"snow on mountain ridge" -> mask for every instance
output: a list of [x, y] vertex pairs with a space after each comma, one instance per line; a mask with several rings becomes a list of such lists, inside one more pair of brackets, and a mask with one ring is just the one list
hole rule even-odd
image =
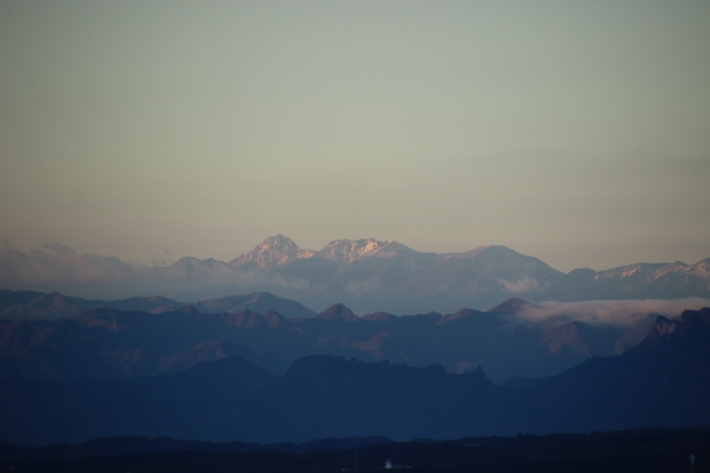
[[332, 241], [316, 254], [320, 257], [342, 264], [349, 264], [357, 260], [375, 256], [389, 258], [393, 257], [397, 254], [407, 250], [413, 252], [411, 249], [397, 242], [389, 241], [380, 241], [373, 238], [354, 240], [344, 239]]
[[594, 276], [594, 280], [616, 279], [627, 278], [633, 276], [639, 278], [648, 277], [648, 275], [657, 273], [660, 270], [669, 266], [667, 263], [634, 263], [636, 264], [627, 265], [597, 272]]
[[648, 282], [652, 282], [667, 276], [681, 273], [706, 278], [710, 277], [710, 258], [691, 265], [677, 261], [673, 263], [637, 263], [597, 272], [594, 276], [595, 280], [625, 279], [632, 277]]
[[[291, 284], [293, 278], [300, 278], [302, 266], [289, 266], [296, 260], [311, 260], [307, 268], [321, 267], [316, 265], [328, 262], [334, 275], [331, 282], [353, 297], [367, 297], [393, 290], [416, 294], [429, 294], [433, 287], [442, 287], [454, 297], [467, 297], [480, 292], [520, 294], [541, 294], [565, 291], [566, 275], [536, 258], [522, 254], [502, 245], [485, 245], [465, 252], [436, 254], [419, 252], [395, 241], [382, 241], [372, 238], [354, 240], [346, 239], [333, 240], [320, 250], [302, 250], [290, 239], [281, 234], [268, 238], [250, 252], [228, 263], [231, 269], [285, 273]], [[603, 284], [623, 282], [623, 290], [627, 292], [639, 285], [661, 283], [669, 278], [687, 277], [709, 280], [710, 258], [692, 265], [681, 263], [638, 263], [591, 273], [586, 277]], [[309, 275], [301, 280], [307, 287]]]
[[710, 278], [710, 258], [707, 258], [685, 268], [683, 270], [684, 273], [693, 275], [705, 278]]
[[282, 235], [276, 235], [267, 239], [248, 253], [236, 258], [228, 263], [232, 267], [252, 267], [264, 270], [271, 270], [298, 259], [319, 258], [341, 265], [348, 265], [356, 261], [372, 257], [391, 258], [403, 253], [414, 255], [422, 254], [402, 244], [394, 241], [380, 241], [373, 238], [356, 240], [342, 239], [332, 241], [322, 249], [318, 251], [301, 249], [290, 239]]
[[294, 241], [280, 234], [269, 238], [263, 242], [248, 253], [230, 261], [229, 266], [254, 266], [260, 269], [271, 269], [297, 259], [310, 257], [316, 253], [311, 250], [301, 250]]
[[667, 265], [654, 272], [652, 276], [653, 280], [660, 278], [668, 274], [672, 273], [683, 272], [689, 265], [679, 262], [675, 262]]
[[386, 284], [376, 276], [363, 280], [348, 281], [344, 287], [348, 292], [363, 294], [395, 287], [425, 270], [448, 260], [468, 260], [476, 263], [479, 273], [493, 279], [485, 284], [497, 287], [501, 290], [516, 293], [548, 291], [551, 287], [550, 279], [556, 280], [564, 275], [536, 258], [520, 254], [504, 246], [496, 245], [481, 246], [466, 252], [441, 254], [419, 252], [395, 241], [380, 241], [373, 238], [353, 240], [347, 239], [333, 240], [320, 251], [302, 250], [291, 240], [280, 234], [267, 239], [249, 253], [230, 262], [230, 266], [265, 270], [275, 270], [298, 259], [316, 258], [335, 263], [342, 271], [356, 263], [372, 259], [385, 260], [399, 259], [398, 266], [381, 266], [379, 271], [389, 271]]

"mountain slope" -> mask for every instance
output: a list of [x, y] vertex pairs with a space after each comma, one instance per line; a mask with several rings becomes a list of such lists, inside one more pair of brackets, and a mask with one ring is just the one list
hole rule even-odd
[[5, 249], [0, 251], [0, 287], [63, 292], [93, 298], [159, 295], [181, 300], [206, 300], [237, 293], [242, 294], [268, 292], [280, 297], [294, 299], [307, 306], [322, 309], [340, 301], [360, 313], [383, 311], [399, 314], [427, 311], [452, 312], [462, 307], [492, 307], [511, 297], [519, 297], [534, 302], [554, 300], [565, 301], [701, 297], [710, 299], [710, 258], [691, 264], [640, 263], [602, 271], [578, 268], [565, 275], [536, 258], [521, 254], [502, 246], [484, 246], [466, 252], [441, 254], [418, 252], [396, 241], [335, 239], [319, 251], [300, 249], [294, 241], [280, 234], [267, 239], [251, 251], [226, 263], [212, 259], [183, 258], [168, 266], [144, 267], [125, 264], [114, 258], [78, 254], [67, 248], [51, 247], [29, 253]]
[[268, 293], [261, 292], [238, 296], [234, 295], [199, 301], [198, 303], [189, 304], [201, 312], [206, 313], [228, 312], [233, 313], [237, 313], [246, 310], [262, 314], [270, 311], [277, 312], [287, 318], [313, 317], [317, 314], [296, 301], [280, 298]]
[[[489, 379], [499, 383], [513, 376], [542, 377], [556, 374], [591, 357], [617, 354], [638, 342], [638, 328], [652, 324], [653, 314], [638, 314], [636, 325], [593, 325], [574, 321], [574, 313], [534, 322], [519, 315], [533, 306], [521, 300], [513, 300], [487, 312], [463, 309], [444, 315], [434, 313], [406, 316], [377, 313], [359, 317], [343, 304], [335, 304], [314, 317], [289, 319], [272, 310], [259, 313], [241, 307], [259, 305], [252, 300], [269, 302], [271, 298], [259, 294], [245, 297], [228, 297], [204, 302], [210, 312], [198, 304], [171, 309], [159, 308], [152, 313], [104, 308], [93, 308], [64, 319], [0, 321], [0, 379], [18, 375], [54, 379], [70, 379], [77, 376], [118, 377], [151, 375], [185, 370], [201, 361], [211, 361], [235, 354], [274, 372], [282, 372], [296, 359], [312, 354], [335, 355], [371, 362], [385, 360], [421, 367], [436, 363], [455, 373], [462, 373], [483, 366]], [[283, 300], [274, 298], [276, 303], [289, 304]]]
[[550, 378], [531, 388], [514, 390], [491, 385], [480, 371], [464, 375], [452, 375], [435, 366], [418, 369], [381, 363], [370, 364], [339, 358], [312, 356], [296, 361], [284, 377], [247, 402], [245, 411], [227, 416], [212, 430], [217, 435], [240, 438], [244, 430], [234, 426], [249, 425], [249, 436], [259, 441], [298, 440], [336, 435], [371, 435], [378, 433], [394, 439], [420, 436], [449, 438], [470, 435], [514, 434], [518, 432], [584, 432], [661, 425], [667, 426], [706, 425], [710, 420], [710, 307], [699, 311], [685, 311], [677, 323], [660, 318], [652, 331], [640, 345], [617, 357], [597, 358]]
[[[316, 438], [360, 436], [369, 436], [373, 431], [392, 439], [450, 436], [455, 432], [461, 436], [479, 431], [481, 425], [489, 425], [493, 413], [481, 406], [491, 407], [498, 388], [490, 384], [481, 371], [460, 375], [451, 375], [435, 364], [421, 369], [381, 362], [372, 364], [340, 358], [314, 355], [294, 361], [284, 377], [247, 401], [244, 410], [233, 415], [227, 414], [211, 430], [217, 438], [248, 438], [260, 442], [283, 441], [299, 441]], [[462, 427], [460, 418], [465, 418], [469, 424]]]
[[98, 437], [130, 435], [161, 436], [190, 439], [202, 429], [202, 424], [213, 415], [230, 409], [242, 399], [275, 381], [275, 376], [236, 356], [209, 363], [199, 363], [184, 373], [118, 380], [98, 380], [83, 378], [67, 382], [54, 382], [22, 378], [7, 381], [0, 396], [0, 418], [4, 427], [0, 432], [0, 442], [40, 444], [58, 440], [76, 442]]
[[91, 300], [63, 295], [57, 292], [45, 293], [30, 291], [22, 291], [0, 290], [0, 319], [10, 320], [25, 319], [52, 319], [70, 317], [92, 308], [110, 308], [120, 310], [151, 312], [167, 312], [176, 310], [189, 305], [204, 313], [230, 312], [235, 313], [247, 310], [260, 313], [271, 311], [278, 312], [288, 318], [313, 317], [315, 313], [296, 301], [280, 298], [268, 293], [254, 293], [240, 296], [232, 295], [190, 303], [185, 303], [159, 296], [139, 297], [108, 301], [104, 300]]
[[639, 263], [597, 272], [585, 269], [572, 270], [566, 278], [571, 290], [568, 300], [588, 300], [592, 298], [603, 299], [641, 299], [652, 298], [657, 299], [695, 297], [710, 297], [710, 257], [693, 264], [685, 264], [680, 262], [655, 264]]
[[10, 320], [25, 319], [53, 319], [73, 316], [83, 311], [93, 308], [105, 307], [123, 310], [130, 310], [151, 311], [166, 307], [177, 307], [185, 305], [174, 300], [158, 296], [148, 297], [134, 297], [126, 299], [110, 301], [98, 300], [89, 300], [77, 297], [66, 296], [57, 292], [45, 293], [30, 291], [20, 291], [0, 290], [0, 319]]
[[[275, 378], [235, 356], [211, 363], [199, 364], [184, 373], [146, 378], [106, 380], [80, 379], [62, 382], [17, 378], [5, 382], [0, 395], [0, 424], [10, 427], [0, 430], [0, 441], [38, 443], [54, 441], [81, 441], [104, 435], [163, 435], [200, 440], [266, 442], [304, 441], [316, 438], [383, 435], [397, 440], [424, 437], [444, 439], [471, 436], [512, 435], [519, 433], [584, 432], [655, 426], [686, 426], [710, 424], [710, 308], [684, 312], [678, 322], [659, 318], [651, 333], [638, 346], [617, 357], [596, 358], [530, 386], [514, 389], [490, 384], [481, 369], [463, 374], [451, 374], [436, 365], [418, 368], [386, 362], [370, 363], [339, 357], [313, 355], [296, 360], [283, 377]], [[462, 313], [454, 321], [475, 318], [478, 314]]]
[[682, 426], [705, 425], [710, 421], [710, 312], [710, 307], [696, 311], [684, 311], [679, 321], [672, 321], [660, 316], [648, 336], [639, 344], [618, 357], [591, 359], [561, 374], [546, 380], [531, 390], [530, 399], [546, 413], [546, 418], [533, 418], [531, 425], [541, 432], [609, 430], [648, 425]]

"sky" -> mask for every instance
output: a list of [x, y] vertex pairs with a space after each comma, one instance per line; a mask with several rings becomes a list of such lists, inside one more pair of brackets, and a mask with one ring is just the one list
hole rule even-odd
[[0, 0], [0, 237], [6, 246], [26, 250], [48, 243], [69, 246], [82, 253], [116, 256], [127, 262], [165, 264], [186, 256], [231, 260], [279, 232], [293, 239], [301, 248], [320, 249], [332, 240], [367, 238], [399, 241], [418, 251], [455, 252], [495, 243], [539, 258], [560, 271], [586, 266], [598, 270], [639, 262], [696, 262], [710, 255], [710, 2], [704, 1], [338, 1], [40, 1]]

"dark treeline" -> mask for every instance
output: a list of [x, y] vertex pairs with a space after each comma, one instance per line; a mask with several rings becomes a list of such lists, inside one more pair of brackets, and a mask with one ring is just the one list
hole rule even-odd
[[[91, 456], [72, 458], [82, 449], [81, 445], [54, 445], [43, 447], [26, 447], [0, 446], [0, 471], [27, 472], [72, 472], [119, 473], [186, 472], [303, 473], [370, 472], [385, 471], [385, 459], [391, 459], [394, 466], [411, 466], [405, 470], [412, 473], [429, 472], [482, 472], [486, 473], [557, 472], [689, 472], [691, 453], [696, 458], [695, 473], [710, 472], [710, 428], [694, 429], [645, 429], [586, 434], [558, 434], [546, 436], [525, 435], [509, 438], [497, 437], [469, 438], [452, 441], [435, 441], [390, 442], [385, 439], [351, 439], [324, 441], [309, 444], [257, 445], [183, 442], [166, 439], [128, 438], [100, 439], [101, 448]], [[125, 454], [138, 444], [145, 446], [152, 442], [156, 452], [170, 444], [174, 451], [157, 453]], [[89, 455], [90, 442], [83, 445], [83, 455]], [[33, 455], [43, 461], [29, 461]], [[253, 451], [232, 451], [235, 449], [249, 449]], [[47, 455], [55, 456], [53, 460], [46, 460]]]

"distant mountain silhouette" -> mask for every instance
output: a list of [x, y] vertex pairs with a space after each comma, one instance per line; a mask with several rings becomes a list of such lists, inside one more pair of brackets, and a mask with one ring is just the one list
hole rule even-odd
[[262, 292], [239, 296], [233, 295], [200, 301], [191, 305], [203, 313], [217, 312], [226, 312], [235, 313], [247, 310], [262, 314], [269, 311], [276, 312], [286, 318], [303, 318], [314, 317], [316, 313], [295, 301], [277, 297], [269, 293]]
[[69, 317], [91, 308], [102, 307], [108, 307], [123, 310], [139, 310], [148, 312], [157, 309], [170, 306], [175, 307], [182, 305], [176, 301], [159, 296], [147, 297], [135, 297], [113, 301], [89, 300], [64, 295], [57, 292], [45, 293], [33, 291], [20, 291], [0, 290], [0, 319], [48, 319]]
[[691, 265], [678, 262], [667, 264], [655, 264], [639, 263], [597, 272], [587, 269], [577, 269], [570, 272], [566, 279], [571, 291], [568, 300], [589, 300], [593, 297], [597, 299], [645, 299], [649, 298], [664, 299], [691, 297], [710, 297], [710, 258], [707, 258]]
[[507, 314], [516, 313], [536, 307], [535, 305], [528, 302], [517, 297], [515, 297], [507, 300], [488, 310], [487, 312]]
[[346, 307], [342, 304], [337, 303], [328, 308], [316, 316], [317, 319], [326, 320], [340, 320], [344, 322], [359, 322], [360, 319], [351, 311]]
[[[71, 379], [78, 376], [110, 377], [143, 376], [183, 371], [202, 361], [212, 361], [236, 354], [274, 373], [281, 373], [296, 359], [312, 354], [344, 356], [370, 362], [384, 360], [421, 367], [436, 363], [455, 373], [469, 372], [482, 365], [491, 380], [497, 383], [514, 376], [543, 377], [558, 373], [590, 357], [617, 354], [637, 343], [644, 334], [638, 331], [651, 324], [654, 314], [639, 315], [636, 325], [595, 325], [568, 321], [561, 317], [536, 322], [520, 319], [517, 310], [525, 312], [531, 305], [521, 300], [513, 300], [487, 312], [464, 309], [445, 315], [434, 313], [406, 316], [377, 313], [359, 317], [342, 304], [336, 304], [314, 317], [286, 319], [278, 312], [269, 309], [261, 314], [248, 309], [237, 311], [238, 307], [283, 307], [296, 313], [309, 313], [297, 303], [260, 293], [241, 297], [231, 296], [173, 308], [159, 307], [151, 313], [101, 307], [86, 310], [72, 317], [52, 320], [30, 320], [0, 321], [0, 379], [18, 375], [51, 379]], [[63, 300], [61, 294], [38, 295], [24, 306], [11, 306], [17, 311], [47, 298]], [[76, 299], [71, 308], [94, 302]], [[151, 304], [160, 304], [165, 300], [150, 298]]]
[[278, 321], [283, 320], [278, 314], [268, 313], [264, 316], [246, 311], [239, 314], [202, 314], [192, 307], [187, 307], [173, 312], [151, 313], [103, 308], [91, 309], [70, 318], [51, 320], [30, 320], [0, 321], [0, 379], [19, 375], [46, 379], [70, 379], [80, 376], [110, 377], [143, 376], [182, 371], [201, 361], [212, 361], [233, 355], [239, 355], [272, 371], [281, 371], [280, 366], [267, 354], [253, 351], [239, 343], [239, 339], [247, 339], [256, 346], [264, 335], [263, 330], [268, 328], [268, 335], [278, 339]]
[[232, 295], [190, 303], [180, 302], [160, 296], [138, 297], [110, 301], [100, 300], [89, 300], [64, 295], [57, 292], [43, 293], [32, 291], [13, 291], [4, 289], [0, 291], [0, 319], [12, 320], [19, 319], [49, 319], [69, 317], [92, 308], [107, 308], [160, 313], [173, 311], [188, 305], [203, 313], [238, 312], [249, 310], [260, 313], [271, 311], [278, 312], [287, 318], [312, 317], [317, 314], [296, 301], [280, 298], [268, 293], [254, 293], [240, 296]]
[[479, 247], [466, 252], [438, 254], [416, 251], [398, 242], [369, 239], [332, 241], [319, 251], [301, 249], [289, 238], [279, 235], [268, 238], [249, 252], [228, 262], [187, 257], [167, 266], [155, 267], [133, 267], [114, 258], [78, 254], [67, 248], [49, 247], [29, 253], [6, 249], [0, 251], [0, 287], [62, 292], [94, 298], [120, 298], [129, 295], [149, 296], [159, 294], [180, 300], [202, 300], [218, 298], [227, 294], [270, 293], [320, 310], [340, 302], [360, 313], [384, 311], [400, 315], [426, 311], [452, 312], [462, 307], [488, 308], [514, 297], [533, 302], [556, 300], [567, 301], [701, 297], [710, 298], [710, 258], [692, 264], [676, 263], [640, 263], [602, 271], [576, 269], [567, 274], [557, 271], [538, 259], [498, 245]]

